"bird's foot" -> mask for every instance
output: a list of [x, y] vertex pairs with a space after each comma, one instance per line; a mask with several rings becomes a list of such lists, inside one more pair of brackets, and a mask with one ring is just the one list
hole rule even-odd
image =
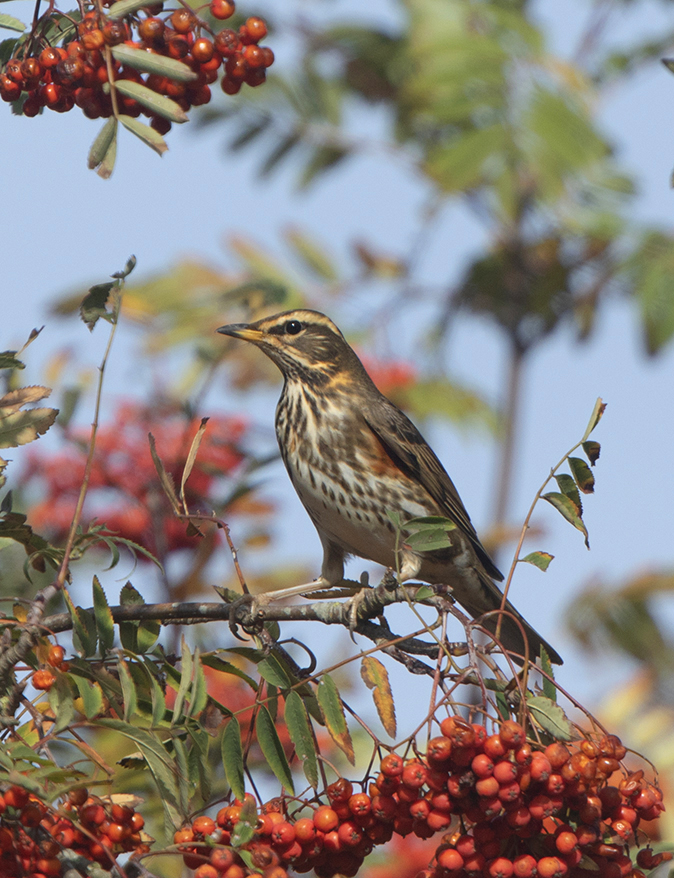
[[250, 635], [259, 634], [262, 629], [263, 621], [260, 617], [260, 610], [263, 603], [260, 598], [264, 596], [257, 596], [250, 594], [243, 594], [230, 603], [229, 617], [228, 622], [231, 633], [239, 640], [246, 640], [238, 634], [239, 626], [246, 633]]

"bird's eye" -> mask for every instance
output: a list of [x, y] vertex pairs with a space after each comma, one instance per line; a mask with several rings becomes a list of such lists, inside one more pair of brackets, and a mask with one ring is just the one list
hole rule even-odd
[[289, 320], [285, 325], [285, 331], [287, 334], [294, 335], [298, 334], [302, 329], [303, 327], [301, 322], [297, 320]]

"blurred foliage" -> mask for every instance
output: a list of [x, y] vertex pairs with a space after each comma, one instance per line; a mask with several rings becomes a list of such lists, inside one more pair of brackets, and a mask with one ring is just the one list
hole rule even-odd
[[[617, 163], [613, 148], [596, 122], [595, 111], [602, 88], [646, 61], [654, 61], [670, 36], [646, 40], [618, 50], [608, 31], [620, 8], [591, 10], [573, 62], [552, 55], [532, 4], [451, 0], [398, 0], [401, 28], [345, 23], [303, 22], [301, 54], [285, 72], [274, 71], [267, 89], [246, 101], [228, 101], [226, 108], [209, 107], [201, 112], [201, 124], [227, 124], [232, 151], [257, 143], [262, 176], [270, 175], [293, 157], [300, 187], [306, 187], [361, 153], [374, 150], [409, 163], [420, 180], [441, 202], [458, 196], [487, 228], [492, 244], [467, 266], [459, 283], [450, 276], [449, 292], [432, 292], [446, 326], [448, 313], [460, 307], [491, 316], [516, 348], [525, 350], [571, 318], [582, 338], [590, 335], [601, 299], [612, 290], [621, 290], [640, 302], [649, 353], [659, 351], [674, 335], [674, 293], [657, 291], [657, 265], [644, 278], [649, 240], [661, 238], [661, 270], [673, 240], [670, 233], [636, 228], [629, 214], [635, 184]], [[379, 139], [353, 122], [353, 107], [385, 107], [387, 123]], [[393, 256], [390, 263], [405, 266], [406, 258]], [[430, 337], [439, 339], [436, 325]]]

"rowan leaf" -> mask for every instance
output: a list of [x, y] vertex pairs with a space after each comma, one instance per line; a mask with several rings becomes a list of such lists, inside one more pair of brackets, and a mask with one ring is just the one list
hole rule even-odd
[[529, 696], [526, 701], [527, 706], [537, 723], [556, 740], [567, 741], [571, 740], [573, 736], [572, 726], [561, 707], [546, 696]]
[[344, 753], [351, 764], [355, 764], [355, 758], [353, 745], [346, 721], [344, 709], [338, 689], [332, 677], [328, 674], [323, 674], [317, 689], [317, 695], [319, 706], [325, 722], [326, 727], [330, 735], [337, 745]]
[[243, 801], [245, 794], [244, 767], [240, 725], [236, 717], [232, 717], [227, 724], [223, 734], [221, 748], [224, 771], [228, 783], [232, 791], [237, 798]]
[[302, 765], [305, 776], [313, 788], [318, 788], [318, 770], [316, 752], [308, 714], [302, 699], [295, 690], [291, 690], [285, 698], [284, 719], [297, 756]]
[[[162, 55], [149, 53], [142, 49], [134, 48], [120, 44], [111, 48], [113, 57], [122, 64], [127, 65], [143, 72], [158, 74], [179, 82], [191, 82], [197, 79], [197, 74], [191, 68], [181, 61]], [[120, 116], [121, 124], [126, 124], [123, 120], [133, 118], [126, 116]]]
[[554, 475], [561, 492], [569, 498], [575, 506], [579, 515], [582, 515], [583, 510], [579, 492], [574, 479], [569, 475], [565, 473], [561, 473]]
[[185, 112], [177, 103], [167, 96], [159, 94], [143, 84], [128, 80], [116, 80], [115, 89], [123, 95], [134, 100], [153, 113], [176, 123], [182, 123], [187, 122], [189, 118]]
[[93, 595], [94, 615], [101, 653], [101, 657], [105, 659], [105, 654], [112, 649], [114, 642], [114, 620], [104, 591], [97, 576], [93, 576]]
[[275, 776], [286, 790], [294, 794], [294, 789], [291, 772], [279, 737], [268, 709], [263, 705], [259, 705], [255, 726], [257, 738], [264, 757]]
[[395, 740], [397, 729], [394, 700], [393, 699], [387, 670], [381, 661], [371, 656], [364, 656], [361, 665], [361, 676], [366, 686], [373, 691], [373, 699], [380, 719], [384, 728], [389, 736]]
[[126, 661], [120, 659], [117, 664], [117, 667], [124, 705], [124, 721], [128, 722], [131, 717], [135, 717], [137, 712], [138, 704], [137, 694], [135, 684], [131, 675]]
[[557, 509], [563, 517], [583, 534], [585, 539], [585, 545], [589, 550], [589, 543], [588, 532], [575, 504], [565, 494], [556, 492], [550, 492], [541, 496]]
[[58, 409], [39, 407], [27, 410], [17, 411], [5, 416], [0, 416], [0, 448], [18, 447], [35, 440], [52, 426], [58, 414]]
[[77, 676], [73, 675], [73, 678], [82, 699], [83, 711], [88, 720], [92, 720], [103, 711], [104, 697], [102, 689], [100, 685], [97, 681], [93, 681]]
[[165, 468], [156, 450], [156, 442], [152, 433], [148, 433], [148, 437], [151, 456], [161, 483], [162, 487], [172, 506], [175, 513], [180, 515], [180, 506], [172, 477]]
[[209, 418], [205, 417], [201, 419], [200, 425], [191, 444], [184, 468], [181, 480], [180, 495], [183, 505], [184, 513], [188, 513], [187, 505], [185, 497], [185, 485], [192, 471], [197, 455]]
[[97, 635], [95, 623], [93, 619], [89, 613], [81, 608], [74, 605], [67, 590], [63, 589], [63, 594], [65, 602], [73, 623], [73, 635], [75, 648], [86, 658], [95, 654], [97, 645]]
[[586, 494], [594, 492], [595, 479], [589, 467], [585, 461], [580, 458], [574, 457], [570, 457], [568, 460], [571, 471], [577, 485], [580, 491]]
[[598, 398], [596, 402], [586, 430], [581, 441], [585, 442], [597, 425], [604, 413], [607, 404], [603, 402], [601, 398]]
[[[169, 149], [162, 135], [150, 126], [133, 117], [126, 115], [120, 115], [118, 118], [121, 124], [135, 135], [148, 146], [161, 156]], [[113, 51], [118, 48], [114, 46]]]
[[545, 572], [551, 562], [554, 558], [553, 554], [541, 551], [535, 551], [520, 559], [522, 561], [530, 564]]
[[38, 385], [23, 387], [12, 390], [0, 397], [0, 417], [19, 411], [24, 405], [34, 403], [49, 396], [52, 392], [50, 388]]
[[582, 447], [590, 462], [591, 466], [595, 465], [600, 456], [601, 447], [599, 442], [590, 440], [582, 443]]
[[89, 169], [96, 169], [103, 163], [111, 147], [116, 139], [118, 124], [116, 118], [112, 116], [106, 120], [106, 121], [93, 142], [88, 155], [87, 165]]

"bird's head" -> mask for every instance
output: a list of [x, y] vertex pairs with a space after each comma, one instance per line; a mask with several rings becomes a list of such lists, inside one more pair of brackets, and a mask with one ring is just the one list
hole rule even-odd
[[300, 377], [313, 383], [322, 383], [330, 380], [341, 371], [352, 369], [362, 370], [362, 365], [338, 328], [327, 316], [315, 311], [303, 309], [283, 312], [248, 324], [233, 324], [220, 327], [217, 332], [248, 341], [256, 345], [276, 364], [287, 379]]

